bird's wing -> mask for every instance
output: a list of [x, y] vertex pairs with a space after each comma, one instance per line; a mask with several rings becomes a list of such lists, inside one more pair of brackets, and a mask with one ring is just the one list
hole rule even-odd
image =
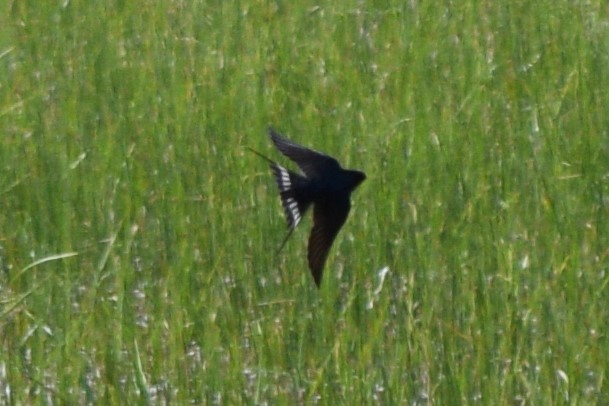
[[335, 201], [330, 204], [316, 203], [314, 209], [314, 224], [309, 238], [308, 253], [308, 258], [309, 266], [317, 286], [320, 287], [323, 272], [323, 268], [330, 249], [337, 235], [347, 218], [350, 208], [350, 202], [348, 198], [338, 202]]
[[273, 142], [281, 153], [296, 163], [308, 177], [319, 177], [322, 173], [340, 168], [340, 166], [337, 160], [327, 155], [301, 146], [283, 137], [277, 132], [273, 128], [269, 128], [269, 134]]

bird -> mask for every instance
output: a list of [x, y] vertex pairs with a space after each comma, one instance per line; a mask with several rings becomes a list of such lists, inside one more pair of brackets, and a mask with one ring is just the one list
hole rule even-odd
[[336, 159], [328, 155], [302, 146], [284, 137], [270, 126], [267, 132], [276, 148], [299, 167], [302, 173], [297, 173], [287, 169], [271, 159], [250, 148], [250, 150], [269, 162], [277, 184], [289, 231], [278, 250], [281, 250], [309, 208], [313, 205], [313, 223], [308, 242], [308, 264], [316, 286], [320, 287], [324, 268], [331, 246], [348, 216], [351, 206], [351, 194], [366, 178], [365, 173], [357, 170], [343, 169]]

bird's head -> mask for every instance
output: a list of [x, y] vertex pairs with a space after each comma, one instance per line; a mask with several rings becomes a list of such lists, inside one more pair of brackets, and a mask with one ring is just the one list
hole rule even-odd
[[366, 175], [363, 172], [355, 170], [349, 170], [348, 172], [350, 180], [352, 190], [356, 188], [358, 186], [366, 179]]

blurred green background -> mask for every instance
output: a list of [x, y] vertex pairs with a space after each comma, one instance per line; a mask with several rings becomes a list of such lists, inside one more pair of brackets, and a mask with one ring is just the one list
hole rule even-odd
[[[7, 1], [0, 9], [0, 404], [607, 404], [609, 289], [608, 179], [609, 175], [609, 7], [601, 1], [345, 1], [340, 3], [300, 1], [89, 1]], [[355, 192], [352, 213], [328, 257], [322, 288], [317, 291], [306, 266], [306, 242], [311, 222], [307, 217], [280, 255], [275, 253], [287, 228], [268, 164], [246, 150], [250, 146], [294, 168], [273, 149], [265, 130], [269, 124], [299, 143], [336, 156], [344, 166], [365, 171], [369, 179]]]

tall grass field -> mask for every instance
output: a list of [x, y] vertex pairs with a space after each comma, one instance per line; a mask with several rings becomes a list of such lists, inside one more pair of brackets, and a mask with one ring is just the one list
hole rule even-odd
[[[534, 0], [512, 1], [229, 1], [8, 1], [0, 4], [0, 404], [223, 404], [600, 405], [609, 403], [609, 7], [602, 1]], [[354, 192], [352, 210], [329, 255], [321, 288], [317, 290], [307, 266], [307, 243], [313, 217], [308, 213], [282, 251], [277, 251], [288, 229], [269, 165], [247, 149], [253, 148], [295, 171], [295, 165], [275, 150], [266, 132], [270, 125], [296, 142], [336, 157], [344, 167], [364, 171], [368, 179]]]

